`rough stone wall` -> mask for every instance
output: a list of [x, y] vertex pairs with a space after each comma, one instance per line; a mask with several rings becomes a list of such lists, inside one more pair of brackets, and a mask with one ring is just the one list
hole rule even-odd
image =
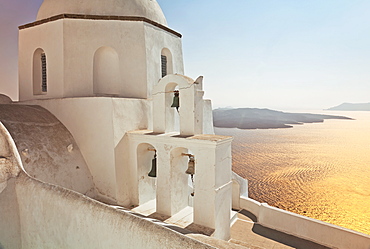
[[39, 106], [3, 105], [0, 104], [0, 120], [8, 130], [15, 142], [22, 160], [25, 171], [32, 176], [45, 182], [52, 183], [87, 195], [91, 197], [95, 196], [94, 186], [92, 177], [78, 147], [75, 142], [73, 137], [59, 120], [46, 110]]

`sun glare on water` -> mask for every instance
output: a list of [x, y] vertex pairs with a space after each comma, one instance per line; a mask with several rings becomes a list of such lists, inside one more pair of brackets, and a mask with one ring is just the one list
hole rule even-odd
[[368, 234], [370, 234], [370, 118], [370, 112], [335, 112], [334, 115], [343, 115], [357, 120], [327, 120], [323, 123], [298, 125], [288, 129], [260, 130], [246, 130], [215, 128], [216, 134], [234, 136], [233, 147], [233, 170], [243, 177], [249, 180], [249, 196], [254, 199], [296, 213]]

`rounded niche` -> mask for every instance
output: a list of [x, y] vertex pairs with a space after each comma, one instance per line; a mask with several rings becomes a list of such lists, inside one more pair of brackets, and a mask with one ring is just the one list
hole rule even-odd
[[167, 26], [167, 23], [164, 15], [159, 5], [156, 0], [81, 0], [77, 1], [75, 0], [44, 0], [38, 12], [37, 20], [40, 20], [61, 14], [74, 14], [93, 15], [116, 16], [135, 16], [144, 17], [160, 24]]

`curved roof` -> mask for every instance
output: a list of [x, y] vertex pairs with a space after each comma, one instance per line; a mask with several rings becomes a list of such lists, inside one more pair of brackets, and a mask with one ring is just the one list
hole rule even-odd
[[39, 106], [10, 104], [0, 104], [0, 120], [9, 132], [14, 140], [20, 155], [25, 171], [32, 176], [42, 181], [61, 186], [87, 195], [94, 198], [96, 196], [94, 184], [92, 176], [84, 159], [80, 150], [71, 134], [63, 124], [53, 115], [45, 109]]
[[0, 94], [0, 104], [11, 104], [13, 102], [11, 98], [9, 96], [2, 94]]
[[159, 5], [156, 0], [81, 0], [44, 0], [38, 12], [37, 20], [40, 20], [61, 14], [76, 14], [93, 15], [116, 16], [136, 16], [143, 17], [163, 25], [168, 26], [164, 15]]

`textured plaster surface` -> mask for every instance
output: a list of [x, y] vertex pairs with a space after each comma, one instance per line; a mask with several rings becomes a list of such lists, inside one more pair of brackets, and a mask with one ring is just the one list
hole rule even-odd
[[16, 189], [19, 201], [22, 235], [22, 248], [114, 248], [157, 248], [161, 249], [168, 248], [174, 249], [181, 248], [214, 248], [180, 234], [151, 221], [140, 218], [98, 202], [77, 193], [32, 179], [23, 174], [17, 180]]
[[14, 143], [5, 127], [0, 122], [0, 249], [7, 248], [21, 248], [20, 221], [17, 197], [15, 191], [15, 180], [14, 178], [18, 176], [21, 170], [21, 164], [19, 156], [16, 151]]
[[42, 106], [54, 114], [70, 131], [79, 147], [93, 177], [96, 188], [98, 192], [98, 199], [108, 203], [114, 203], [118, 199], [126, 199], [126, 197], [117, 197], [117, 185], [125, 185], [124, 181], [129, 181], [128, 173], [127, 169], [123, 170], [128, 156], [127, 149], [124, 145], [124, 136], [127, 131], [138, 129], [145, 129], [150, 121], [150, 105], [148, 100], [137, 99], [100, 97], [93, 98], [70, 98], [46, 100], [39, 100], [27, 102], [23, 102], [22, 104], [30, 103]]
[[165, 17], [156, 0], [133, 0], [129, 1], [115, 0], [107, 0], [103, 1], [97, 0], [81, 0], [76, 4], [75, 0], [66, 0], [62, 1], [58, 0], [45, 0], [38, 11], [37, 20], [39, 20], [50, 17], [55, 15], [67, 13], [72, 14], [99, 15], [133, 16], [145, 17], [166, 26], [167, 24]]
[[[46, 110], [38, 106], [4, 105], [0, 105], [0, 119], [9, 132], [12, 136], [17, 146], [24, 167], [27, 173], [34, 177], [46, 182], [52, 183], [90, 196], [94, 196], [94, 186], [91, 175], [78, 147], [70, 133], [58, 119]], [[7, 164], [6, 159], [0, 159], [0, 164]], [[0, 169], [0, 177], [2, 171]]]
[[[19, 215], [18, 202], [15, 190], [15, 179], [11, 177], [11, 179], [7, 181], [7, 187], [1, 192], [0, 190], [0, 249], [16, 249], [21, 248], [20, 218]], [[2, 167], [0, 164], [0, 169]]]
[[6, 95], [2, 94], [0, 94], [0, 104], [10, 104], [12, 103], [12, 99]]

